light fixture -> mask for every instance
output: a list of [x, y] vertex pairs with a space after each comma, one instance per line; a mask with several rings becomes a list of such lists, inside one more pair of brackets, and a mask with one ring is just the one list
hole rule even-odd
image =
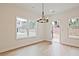
[[42, 3], [42, 14], [41, 18], [37, 20], [37, 22], [42, 23], [47, 23], [48, 22], [48, 18], [46, 16], [45, 18], [44, 11], [44, 3]]

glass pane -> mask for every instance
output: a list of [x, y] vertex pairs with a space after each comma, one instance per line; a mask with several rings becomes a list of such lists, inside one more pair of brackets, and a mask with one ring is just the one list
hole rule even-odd
[[27, 37], [27, 28], [28, 26], [27, 21], [28, 20], [17, 17], [16, 20], [16, 36], [17, 34], [16, 38], [18, 38], [16, 39], [23, 38]]
[[69, 25], [70, 27], [75, 29], [78, 28], [79, 28], [79, 19], [77, 18], [73, 18], [69, 20]]
[[36, 35], [36, 29], [37, 25], [36, 27], [36, 21], [32, 20], [29, 20], [29, 37], [35, 37]]
[[36, 30], [34, 29], [30, 29], [29, 32], [29, 37], [35, 37], [36, 35]]
[[29, 27], [28, 25], [29, 29], [35, 29], [36, 27], [36, 21], [32, 20], [29, 20]]
[[79, 18], [76, 17], [74, 18], [69, 19], [69, 37], [72, 38], [76, 38], [74, 39], [78, 38], [79, 40]]

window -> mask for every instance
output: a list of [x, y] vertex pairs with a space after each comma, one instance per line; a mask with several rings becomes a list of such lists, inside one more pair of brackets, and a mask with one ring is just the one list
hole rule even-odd
[[36, 37], [36, 31], [37, 27], [36, 22], [35, 20], [29, 20], [18, 17], [16, 17], [16, 34], [17, 38], [16, 36], [17, 39], [24, 38], [32, 37]]
[[74, 18], [69, 19], [69, 38], [72, 38], [79, 39], [79, 18], [78, 17], [74, 17]]
[[34, 21], [29, 20], [29, 37], [33, 37], [36, 36], [36, 31], [37, 25], [36, 27], [36, 22]]
[[73, 18], [69, 19], [69, 25], [71, 28], [75, 28], [73, 29], [79, 28], [79, 18]]

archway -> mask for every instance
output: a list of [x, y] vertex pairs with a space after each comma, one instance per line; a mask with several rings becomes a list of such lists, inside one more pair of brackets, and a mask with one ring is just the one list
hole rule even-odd
[[52, 38], [53, 42], [60, 42], [60, 30], [59, 21], [57, 20], [53, 21], [52, 22], [52, 28], [51, 32], [52, 34]]

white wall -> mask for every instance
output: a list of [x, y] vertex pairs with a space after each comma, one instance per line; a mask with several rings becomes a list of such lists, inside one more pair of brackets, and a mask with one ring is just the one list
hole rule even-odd
[[[61, 13], [54, 15], [53, 16], [49, 18], [49, 22], [47, 26], [47, 30], [46, 33], [47, 33], [46, 37], [47, 37], [49, 42], [50, 41], [52, 40], [51, 33], [51, 24], [53, 20], [59, 20], [60, 28], [60, 41], [61, 43], [74, 46], [79, 47], [79, 39], [71, 38], [69, 38], [69, 22], [68, 22], [70, 18], [77, 17], [79, 17], [79, 7], [74, 7], [76, 8], [73, 8], [69, 10], [67, 10]], [[75, 35], [79, 35], [79, 32], [77, 31], [76, 30]]]
[[25, 18], [29, 20], [30, 19], [35, 19], [36, 20], [38, 16], [37, 16], [33, 14], [32, 15], [32, 11], [31, 13], [28, 9], [24, 9], [17, 6], [12, 5], [8, 4], [10, 5], [4, 4], [0, 4], [0, 52], [2, 52], [12, 49], [23, 46], [33, 43], [38, 41], [45, 40], [44, 38], [45, 34], [44, 35], [45, 31], [44, 29], [45, 29], [44, 25], [40, 24], [38, 24], [37, 33], [38, 37], [36, 38], [32, 38], [26, 39], [28, 38], [17, 40], [16, 39], [16, 16], [24, 17]]
[[[79, 7], [74, 7], [76, 8], [73, 8], [62, 13], [58, 15], [57, 16], [57, 17], [60, 21], [61, 33], [61, 43], [70, 45], [74, 46], [79, 47], [79, 39], [71, 38], [69, 38], [69, 22], [68, 22], [70, 18], [77, 17], [79, 17]], [[74, 33], [77, 34], [79, 33]], [[76, 32], [77, 32], [77, 31], [76, 30]]]

